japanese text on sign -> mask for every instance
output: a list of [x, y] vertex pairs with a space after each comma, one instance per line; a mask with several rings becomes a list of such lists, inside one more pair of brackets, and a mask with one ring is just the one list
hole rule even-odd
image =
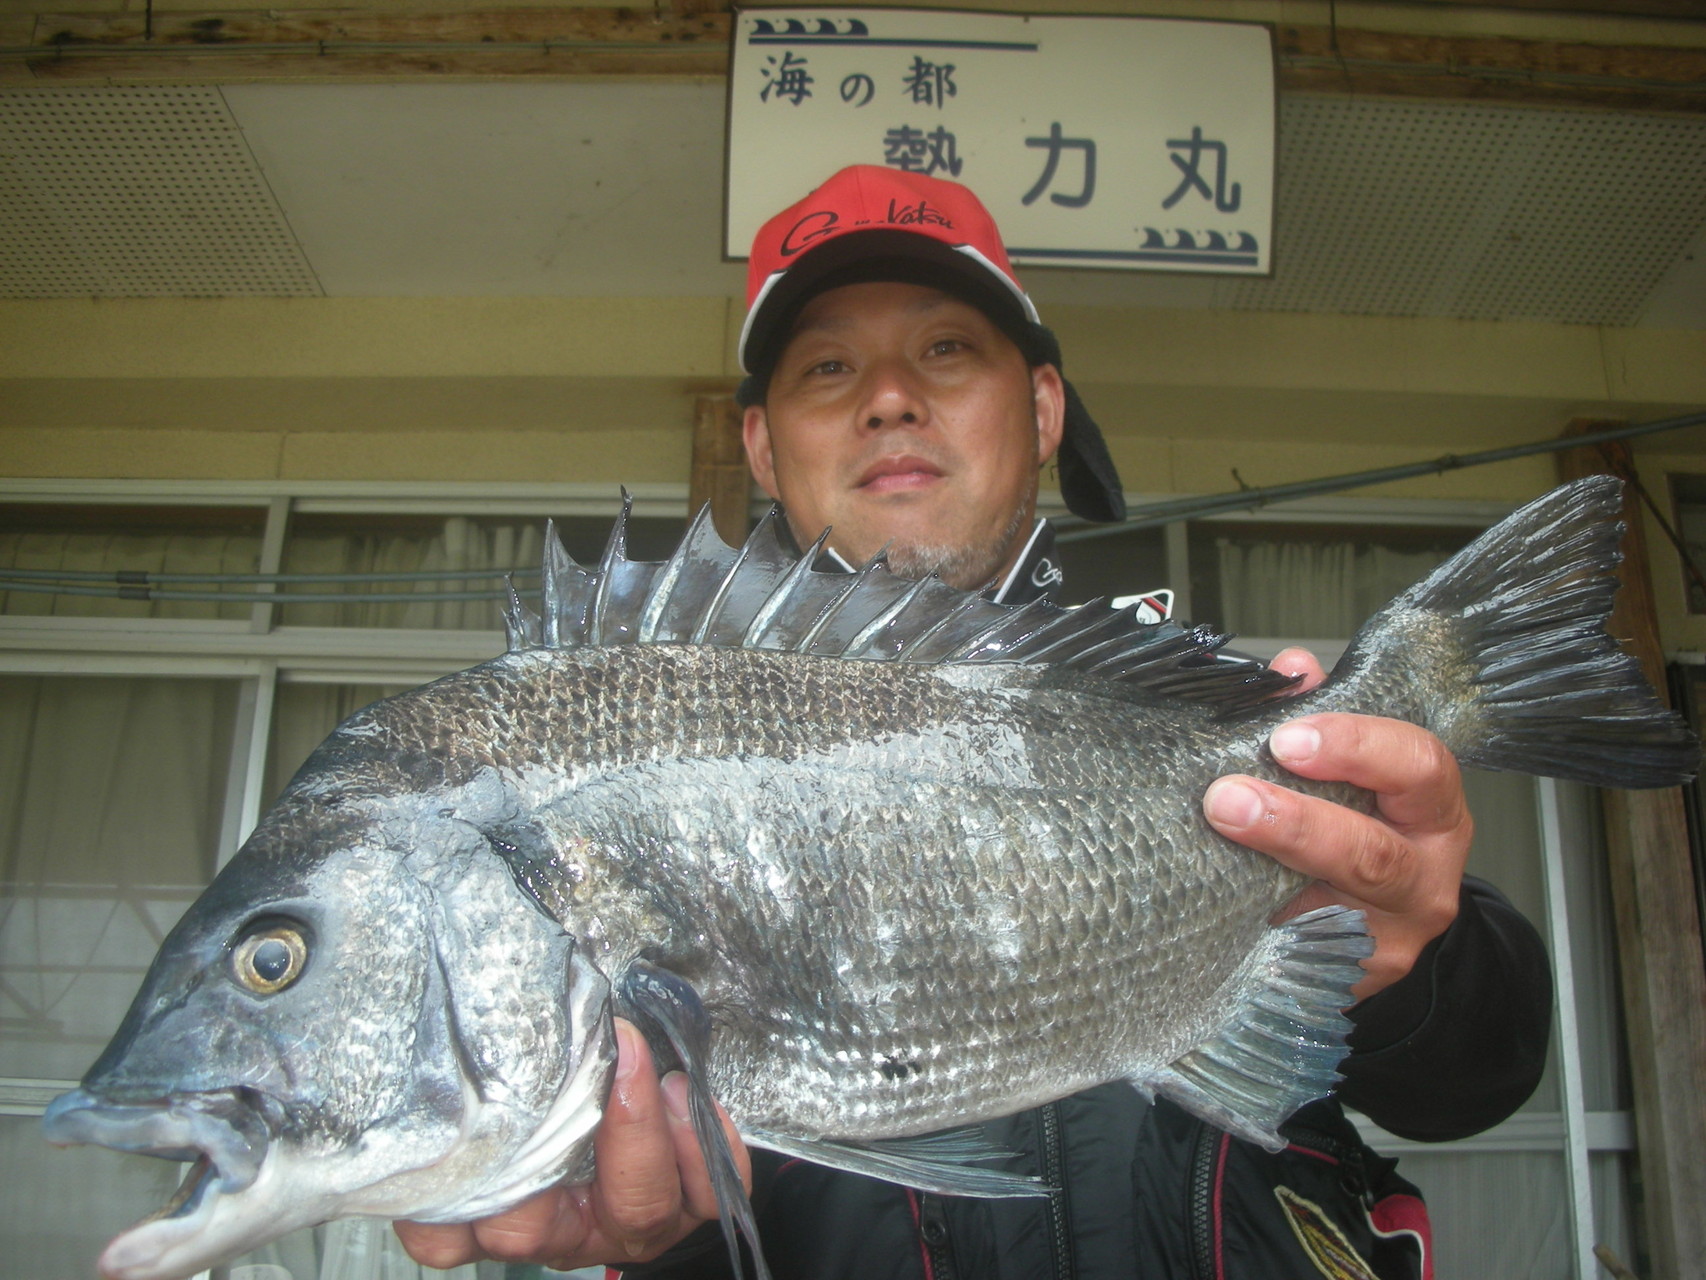
[[738, 13], [730, 88], [727, 254], [741, 257], [763, 219], [845, 164], [870, 163], [958, 180], [972, 187], [992, 210], [1015, 261], [1061, 265], [1265, 274], [1271, 237], [1274, 129], [1271, 40], [1267, 28], [1250, 24], [1099, 17], [1036, 17], [943, 11], [768, 9]]

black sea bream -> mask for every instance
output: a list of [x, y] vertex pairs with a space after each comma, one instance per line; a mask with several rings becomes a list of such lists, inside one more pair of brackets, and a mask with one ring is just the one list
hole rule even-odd
[[197, 1161], [175, 1206], [110, 1244], [101, 1267], [127, 1280], [186, 1275], [304, 1224], [355, 1214], [454, 1222], [494, 1212], [559, 1179], [590, 1177], [590, 1141], [612, 1073], [612, 1012], [635, 1018], [664, 1059], [687, 1066], [702, 1119], [714, 1094], [751, 1143], [937, 1190], [1001, 1195], [1037, 1188], [985, 1165], [992, 1150], [973, 1138], [917, 1141], [1119, 1078], [1273, 1148], [1288, 1113], [1332, 1087], [1347, 1025], [1340, 1012], [1369, 947], [1359, 914], [1332, 907], [1272, 928], [1268, 919], [1300, 888], [1297, 875], [1214, 834], [1201, 815], [1202, 792], [1217, 775], [1247, 771], [1366, 806], [1368, 797], [1298, 781], [1266, 756], [1268, 732], [1299, 713], [1342, 709], [1423, 723], [1467, 764], [1624, 786], [1673, 786], [1694, 772], [1699, 748], [1603, 630], [1616, 583], [1618, 485], [1598, 479], [1556, 490], [1497, 527], [1371, 620], [1320, 690], [1281, 699], [1282, 678], [1212, 656], [1219, 638], [1103, 607], [1005, 609], [932, 580], [822, 573], [784, 550], [772, 521], [735, 553], [699, 522], [667, 564], [628, 562], [620, 525], [600, 566], [583, 572], [548, 538], [543, 620], [512, 606], [508, 654], [358, 712], [316, 750], [247, 843], [166, 940], [116, 1038], [81, 1084], [49, 1108], [48, 1136]]

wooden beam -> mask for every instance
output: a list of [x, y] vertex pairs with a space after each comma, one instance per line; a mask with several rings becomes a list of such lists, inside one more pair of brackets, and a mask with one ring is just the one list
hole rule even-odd
[[[1602, 796], [1634, 1100], [1641, 1194], [1654, 1280], [1706, 1277], [1706, 1162], [1700, 1155], [1706, 1148], [1706, 971], [1682, 794], [1679, 789], [1637, 792], [1608, 790]], [[1624, 494], [1625, 537], [1622, 582], [1610, 629], [1640, 661], [1661, 697], [1666, 689], [1640, 501], [1631, 487]], [[1600, 473], [1633, 475], [1631, 455], [1626, 441], [1559, 453], [1559, 471], [1565, 479]], [[1622, 424], [1578, 420], [1565, 433], [1576, 434]]]
[[[466, 11], [278, 10], [42, 15], [9, 19], [0, 33], [0, 81], [75, 84], [351, 79], [503, 79], [541, 77], [714, 77], [727, 75], [732, 21], [729, 13], [700, 10], [723, 0], [682, 0], [664, 10], [553, 8]], [[1583, 106], [1620, 110], [1706, 112], [1706, 48], [1573, 43], [1478, 36], [1440, 36], [1280, 23], [1275, 29], [1280, 91]]]
[[[1618, 18], [1699, 18], [1701, 14], [1701, 0], [1497, 0], [1497, 8], [1544, 11], [1554, 13], [1566, 12]], [[1489, 0], [1429, 0], [1440, 6], [1487, 9]]]
[[1496, 37], [1440, 36], [1282, 24], [1275, 29], [1281, 91], [1596, 107], [1611, 110], [1706, 112], [1706, 49], [1555, 42]]
[[689, 494], [689, 514], [696, 514], [701, 507], [710, 504], [713, 524], [721, 538], [732, 547], [742, 545], [748, 533], [748, 498], [752, 485], [742, 438], [742, 412], [731, 395], [709, 395], [696, 398]]
[[0, 49], [0, 64], [21, 62], [34, 80], [51, 83], [228, 82], [260, 80], [524, 78], [539, 77], [714, 77], [728, 74], [730, 15], [601, 8], [544, 8], [463, 12], [402, 12], [363, 10], [296, 10], [252, 11], [42, 15], [36, 18], [27, 49]]

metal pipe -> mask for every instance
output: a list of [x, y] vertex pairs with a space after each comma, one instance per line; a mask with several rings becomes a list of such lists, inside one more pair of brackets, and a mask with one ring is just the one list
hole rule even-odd
[[[281, 605], [343, 603], [421, 604], [478, 601], [503, 601], [509, 598], [508, 590], [441, 592], [323, 593], [204, 592], [164, 590], [142, 585], [80, 586], [18, 582], [10, 579], [0, 570], [0, 592], [78, 596], [127, 600]], [[520, 592], [524, 599], [538, 595], [537, 590]]]
[[120, 570], [85, 571], [2, 568], [0, 576], [19, 581], [80, 582], [112, 583], [117, 585], [190, 584], [303, 584], [449, 581], [471, 579], [536, 576], [541, 570], [535, 568], [356, 573], [296, 574], [202, 574]]

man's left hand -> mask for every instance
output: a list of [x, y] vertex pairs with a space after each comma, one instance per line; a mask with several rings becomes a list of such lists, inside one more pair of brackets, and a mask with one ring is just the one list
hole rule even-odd
[[[1302, 778], [1350, 783], [1374, 793], [1376, 810], [1369, 815], [1248, 776], [1235, 775], [1215, 780], [1204, 796], [1204, 812], [1219, 832], [1314, 879], [1280, 915], [1280, 920], [1335, 903], [1364, 909], [1376, 949], [1352, 995], [1360, 1001], [1408, 974], [1424, 947], [1455, 919], [1473, 829], [1456, 760], [1436, 737], [1412, 723], [1370, 716], [1322, 712], [1285, 723], [1270, 736], [1270, 748], [1277, 762]], [[1274, 659], [1273, 668], [1302, 676], [1304, 689], [1323, 679], [1320, 665], [1304, 650], [1287, 650]]]

